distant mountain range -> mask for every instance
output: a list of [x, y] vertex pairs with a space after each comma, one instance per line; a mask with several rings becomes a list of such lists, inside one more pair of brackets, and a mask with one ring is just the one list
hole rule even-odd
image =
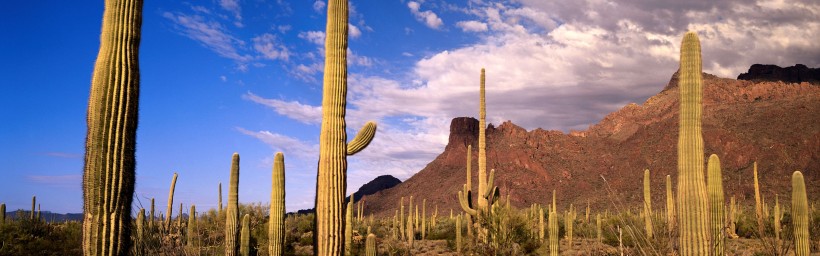
[[[679, 96], [676, 73], [661, 91], [642, 104], [629, 104], [583, 131], [562, 132], [539, 129], [528, 131], [507, 120], [498, 126], [491, 124], [487, 126], [487, 169], [496, 168], [495, 182], [504, 197], [509, 196], [511, 203], [518, 207], [527, 207], [533, 203], [545, 204], [551, 201], [551, 191], [556, 190], [560, 208], [566, 209], [571, 203], [583, 208], [589, 203], [594, 210], [619, 207], [638, 207], [642, 202], [642, 177], [644, 169], [650, 169], [652, 196], [657, 205], [664, 205], [666, 174], [676, 185]], [[820, 196], [820, 86], [808, 83], [789, 83], [767, 80], [784, 77], [779, 75], [767, 76], [755, 65], [750, 70], [751, 76], [740, 75], [753, 81], [720, 78], [704, 73], [703, 114], [704, 160], [714, 153], [721, 158], [726, 197], [735, 196], [741, 204], [751, 205], [754, 200], [752, 166], [757, 160], [763, 196], [772, 204], [777, 194], [782, 202], [788, 202], [790, 195], [790, 176], [793, 171], [802, 170], [805, 176], [810, 200], [817, 201]], [[428, 207], [438, 206], [441, 215], [452, 209], [457, 213], [461, 211], [455, 195], [466, 181], [466, 145], [473, 147], [473, 187], [477, 184], [477, 151], [478, 121], [470, 116], [452, 119], [448, 146], [438, 157], [413, 176], [400, 184], [367, 197], [365, 213], [392, 217], [401, 197], [415, 196], [416, 200], [427, 199]]]
[[[41, 211], [41, 218], [43, 221], [50, 222], [76, 221], [82, 221], [83, 213], [69, 213], [67, 214], [53, 213], [49, 211]], [[6, 218], [13, 219], [26, 218], [30, 218], [30, 211], [26, 210], [20, 210], [14, 211], [6, 212]]]

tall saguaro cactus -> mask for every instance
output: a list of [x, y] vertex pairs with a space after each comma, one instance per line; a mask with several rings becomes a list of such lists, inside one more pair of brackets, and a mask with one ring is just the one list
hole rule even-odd
[[138, 56], [142, 19], [143, 0], [106, 0], [103, 16], [100, 47], [93, 74], [87, 112], [87, 132], [85, 146], [83, 181], [83, 255], [122, 255], [127, 254], [130, 246], [130, 233], [131, 207], [134, 193], [136, 136], [138, 117], [139, 79], [139, 65]]
[[241, 234], [240, 255], [243, 256], [249, 256], [250, 254], [250, 227], [249, 214], [245, 214], [242, 219]]
[[726, 228], [725, 207], [725, 202], [723, 190], [721, 168], [720, 161], [717, 155], [713, 154], [708, 158], [707, 168], [707, 186], [710, 209], [710, 224], [712, 247], [714, 251], [712, 255], [724, 255], [725, 247], [725, 232]]
[[234, 153], [232, 156], [230, 175], [228, 199], [228, 203], [226, 211], [225, 244], [225, 256], [236, 256], [239, 252], [239, 244], [237, 243], [239, 238], [239, 223], [238, 200], [239, 170], [240, 158], [238, 153]]
[[643, 183], [644, 205], [644, 214], [645, 226], [646, 234], [649, 239], [653, 237], [652, 209], [651, 202], [650, 177], [650, 172], [647, 168], [644, 172]]
[[708, 209], [706, 187], [704, 179], [704, 164], [703, 142], [701, 126], [702, 110], [702, 70], [701, 49], [698, 37], [695, 32], [687, 32], [683, 37], [680, 53], [680, 65], [678, 86], [680, 93], [679, 131], [678, 150], [678, 201], [680, 236], [680, 255], [684, 256], [695, 255], [709, 255], [709, 248]]
[[805, 184], [803, 174], [799, 171], [795, 171], [792, 176], [792, 203], [791, 207], [793, 222], [795, 249], [795, 256], [808, 256], [810, 253], [810, 248], [809, 225], [808, 204]]
[[274, 163], [272, 171], [272, 184], [270, 214], [268, 234], [269, 255], [274, 256], [279, 256], [284, 255], [285, 237], [285, 174], [284, 157], [281, 152], [277, 152], [274, 158]]
[[[173, 200], [175, 190], [175, 186], [178, 176], [179, 175], [175, 172], [173, 176], [172, 181], [170, 187], [167, 204], [167, 208], [166, 212], [168, 215], [166, 216], [165, 225], [166, 230], [170, 231], [171, 225], [172, 214]], [[180, 209], [181, 211], [181, 206]]]
[[753, 167], [754, 188], [755, 192], [755, 211], [758, 229], [758, 235], [763, 239], [765, 227], [763, 220], [764, 216], [763, 211], [763, 206], [761, 202], [760, 187], [758, 181], [758, 177], [757, 162], [754, 162]]
[[672, 191], [671, 175], [666, 175], [666, 216], [667, 226], [668, 232], [672, 232], [674, 229], [676, 221], [675, 200]]
[[322, 120], [320, 140], [320, 153], [317, 182], [316, 205], [316, 246], [314, 250], [317, 255], [339, 255], [343, 253], [344, 235], [344, 202], [347, 182], [347, 156], [355, 154], [366, 147], [372, 140], [375, 135], [376, 123], [368, 122], [359, 132], [352, 142], [347, 143], [346, 125], [345, 116], [346, 110], [347, 76], [348, 14], [348, 0], [329, 0], [327, 6], [328, 12], [325, 42], [325, 70], [323, 79]]
[[223, 210], [222, 190], [222, 184], [223, 183], [219, 182], [218, 187], [218, 214], [221, 214]]
[[488, 207], [488, 202], [487, 198], [482, 198], [481, 195], [487, 190], [492, 188], [493, 184], [488, 184], [486, 166], [486, 110], [485, 77], [485, 69], [482, 67], [480, 77], [480, 89], [479, 124], [479, 134], [478, 170], [478, 188], [479, 196], [477, 200], [478, 207], [483, 209]]
[[33, 196], [32, 199], [32, 201], [30, 215], [30, 219], [34, 220], [35, 219], [36, 209], [36, 196]]

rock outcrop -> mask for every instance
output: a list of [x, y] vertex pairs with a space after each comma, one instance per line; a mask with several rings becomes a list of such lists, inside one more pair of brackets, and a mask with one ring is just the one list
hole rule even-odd
[[820, 68], [810, 68], [802, 64], [797, 64], [793, 66], [783, 68], [776, 65], [753, 64], [749, 69], [747, 73], [740, 74], [737, 78], [739, 80], [762, 81], [781, 81], [787, 83], [798, 83], [807, 82], [813, 84], [820, 84]]

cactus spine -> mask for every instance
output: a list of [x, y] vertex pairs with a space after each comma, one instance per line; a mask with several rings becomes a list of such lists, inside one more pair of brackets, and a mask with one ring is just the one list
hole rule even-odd
[[374, 234], [370, 233], [367, 235], [366, 242], [366, 248], [365, 255], [368, 256], [376, 256], [376, 237]]
[[674, 230], [676, 219], [675, 204], [675, 200], [672, 191], [671, 175], [666, 175], [666, 205], [667, 211], [666, 215], [667, 219], [667, 227], [669, 232], [672, 232]]
[[758, 234], [762, 239], [764, 235], [763, 211], [763, 207], [761, 201], [760, 189], [758, 181], [758, 177], [757, 164], [758, 163], [754, 162], [753, 167], [754, 186], [755, 192], [755, 210], [757, 221], [758, 230]]
[[272, 182], [270, 214], [268, 234], [268, 247], [269, 255], [274, 256], [279, 256], [284, 255], [285, 235], [285, 174], [284, 157], [281, 152], [276, 152], [274, 159], [274, 163], [272, 171]]
[[314, 250], [317, 255], [339, 255], [343, 253], [344, 225], [343, 212], [347, 173], [347, 155], [353, 155], [366, 147], [375, 135], [376, 123], [368, 122], [359, 132], [356, 137], [351, 143], [347, 143], [345, 116], [346, 109], [347, 77], [348, 12], [348, 0], [329, 0], [327, 7], [328, 12], [325, 42], [325, 59], [323, 83], [322, 114], [323, 114], [320, 139], [320, 153], [317, 179], [316, 208], [316, 246]]
[[123, 255], [128, 252], [131, 241], [131, 207], [134, 194], [136, 134], [138, 118], [139, 78], [139, 65], [138, 56], [142, 19], [143, 0], [106, 0], [104, 10], [100, 40], [100, 48], [95, 64], [87, 110], [87, 133], [86, 137], [83, 176], [83, 255]]
[[713, 255], [724, 255], [725, 247], [725, 237], [724, 233], [726, 226], [724, 204], [725, 201], [723, 192], [722, 177], [720, 161], [717, 155], [713, 154], [708, 158], [707, 169], [707, 186], [710, 208], [710, 223], [712, 247], [714, 251]]
[[175, 172], [173, 176], [169, 192], [168, 200], [167, 205], [167, 209], [166, 211], [168, 214], [165, 221], [166, 229], [170, 231], [171, 225], [172, 213], [173, 199], [175, 188], [175, 184], [177, 180], [178, 176], [179, 175]]
[[241, 235], [240, 256], [249, 256], [250, 254], [250, 225], [249, 221], [250, 219], [248, 214], [245, 214], [242, 220]]
[[679, 77], [680, 103], [678, 153], [678, 205], [680, 221], [680, 255], [684, 256], [695, 255], [709, 255], [708, 206], [706, 188], [703, 171], [703, 141], [701, 128], [702, 106], [702, 71], [701, 48], [697, 34], [693, 32], [687, 32], [682, 40]]
[[230, 175], [228, 199], [228, 203], [226, 211], [225, 244], [225, 256], [236, 256], [239, 252], [239, 245], [237, 241], [239, 237], [239, 223], [238, 200], [239, 170], [240, 158], [239, 153], [234, 153], [232, 156]]
[[808, 256], [810, 253], [809, 218], [808, 211], [808, 204], [805, 184], [803, 174], [799, 171], [795, 171], [792, 176], [792, 204], [791, 208], [793, 223], [795, 247], [795, 256]]
[[353, 209], [354, 205], [353, 201], [354, 199], [354, 195], [351, 195], [350, 199], [347, 204], [346, 211], [345, 234], [344, 247], [345, 251], [345, 255], [349, 256], [352, 255], [352, 244], [353, 222]]
[[650, 178], [650, 173], [649, 169], [644, 170], [643, 184], [644, 206], [644, 213], [645, 227], [647, 238], [652, 238], [653, 236], [652, 210], [651, 203]]

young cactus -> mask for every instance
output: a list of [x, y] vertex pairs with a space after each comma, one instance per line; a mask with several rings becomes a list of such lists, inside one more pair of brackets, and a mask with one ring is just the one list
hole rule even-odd
[[223, 183], [219, 182], [218, 187], [218, 209], [217, 214], [220, 215], [222, 214], [223, 209], [222, 190], [222, 184]]
[[[173, 200], [175, 188], [175, 186], [178, 176], [179, 175], [175, 172], [173, 176], [172, 181], [170, 187], [167, 205], [167, 211], [168, 215], [166, 217], [165, 223], [167, 231], [168, 230], [170, 230], [171, 226], [172, 212]], [[180, 217], [181, 219], [181, 214]]]
[[724, 206], [725, 201], [723, 192], [722, 177], [720, 161], [717, 155], [713, 154], [708, 158], [707, 169], [707, 186], [710, 208], [710, 222], [711, 238], [713, 251], [713, 255], [724, 255], [725, 247], [725, 236], [726, 224]]
[[148, 224], [149, 230], [153, 230], [155, 215], [155, 200], [152, 196], [151, 200], [150, 213]]
[[352, 142], [347, 143], [345, 116], [346, 108], [347, 82], [348, 14], [348, 0], [329, 0], [327, 7], [328, 12], [325, 41], [325, 69], [323, 81], [322, 120], [320, 140], [320, 152], [317, 181], [316, 204], [316, 230], [315, 237], [316, 241], [315, 254], [324, 256], [343, 254], [345, 220], [343, 219], [344, 199], [347, 186], [347, 156], [355, 154], [365, 148], [372, 140], [375, 135], [376, 127], [375, 122], [368, 122], [358, 133]]
[[667, 174], [666, 179], [666, 210], [667, 210], [666, 214], [667, 228], [669, 232], [672, 232], [674, 229], [676, 221], [675, 202], [674, 195], [673, 197], [672, 189], [671, 176]]
[[644, 172], [643, 184], [644, 206], [644, 211], [645, 229], [647, 237], [651, 239], [653, 236], [652, 210], [651, 202], [650, 181], [650, 172], [648, 168]]
[[197, 214], [195, 205], [192, 204], [190, 207], [187, 228], [187, 245], [193, 250], [199, 250], [199, 240], [197, 222]]
[[354, 197], [352, 194], [346, 208], [345, 237], [344, 244], [345, 253], [344, 255], [348, 256], [352, 255], [352, 244], [353, 222], [353, 210], [354, 202], [353, 204]]
[[366, 247], [365, 256], [376, 256], [376, 250], [377, 252], [376, 243], [376, 237], [374, 234], [370, 233], [367, 235], [366, 242]]
[[141, 208], [137, 216], [136, 223], [135, 221], [136, 227], [136, 235], [135, 239], [134, 248], [135, 255], [143, 255], [144, 234], [145, 210], [144, 208]]
[[701, 128], [702, 108], [702, 76], [701, 49], [698, 37], [695, 32], [687, 32], [682, 40], [678, 86], [680, 93], [679, 131], [678, 150], [678, 201], [680, 236], [680, 255], [684, 256], [695, 255], [709, 255], [708, 202], [704, 178], [703, 141]]
[[554, 208], [549, 211], [548, 222], [549, 238], [549, 250], [550, 256], [555, 256], [559, 255], [559, 237], [558, 219], [557, 212]]
[[32, 198], [32, 202], [30, 214], [30, 219], [35, 220], [36, 208], [36, 196], [33, 196]]
[[83, 173], [83, 239], [82, 250], [84, 255], [127, 255], [131, 242], [131, 207], [133, 199], [135, 178], [135, 168], [136, 134], [138, 118], [139, 86], [139, 48], [141, 29], [143, 0], [106, 0], [103, 16], [100, 46], [93, 73], [86, 120], [87, 127]]
[[456, 246], [457, 254], [461, 255], [462, 247], [462, 216], [463, 215], [459, 214], [456, 217], [455, 223], [456, 229]]
[[763, 206], [761, 202], [760, 187], [758, 181], [758, 177], [757, 162], [754, 162], [753, 167], [754, 188], [755, 192], [755, 211], [757, 222], [758, 235], [762, 238], [764, 236], [764, 232], [765, 228], [763, 220], [764, 216], [763, 211]]
[[792, 202], [791, 211], [793, 222], [795, 250], [795, 256], [808, 256], [810, 253], [809, 219], [808, 210], [808, 204], [805, 184], [803, 174], [799, 171], [795, 171], [792, 176]]
[[245, 214], [242, 220], [241, 235], [240, 256], [250, 256], [250, 221], [249, 223], [250, 217], [248, 214]]
[[274, 159], [274, 163], [272, 171], [272, 184], [270, 214], [268, 234], [268, 247], [269, 255], [274, 256], [280, 256], [284, 255], [285, 245], [285, 174], [284, 157], [281, 152], [276, 152]]
[[229, 188], [228, 199], [228, 203], [226, 211], [225, 243], [225, 256], [236, 256], [239, 252], [239, 246], [238, 242], [239, 234], [239, 223], [238, 200], [239, 170], [240, 158], [238, 153], [234, 153], [232, 157]]

